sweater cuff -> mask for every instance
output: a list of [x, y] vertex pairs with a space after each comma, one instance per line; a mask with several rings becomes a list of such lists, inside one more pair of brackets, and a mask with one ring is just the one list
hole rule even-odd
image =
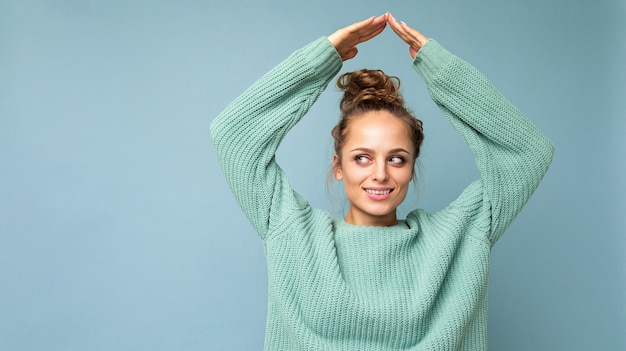
[[310, 63], [320, 77], [323, 77], [328, 79], [336, 74], [341, 69], [343, 62], [338, 53], [328, 39], [324, 36], [319, 38], [301, 49], [301, 53]]
[[412, 66], [428, 85], [433, 80], [441, 69], [448, 65], [456, 57], [444, 48], [437, 42], [433, 39], [429, 39], [420, 49], [413, 62]]

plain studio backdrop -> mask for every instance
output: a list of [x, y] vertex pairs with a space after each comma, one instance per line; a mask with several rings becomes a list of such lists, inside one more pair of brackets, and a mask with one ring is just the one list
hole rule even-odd
[[[626, 82], [626, 0], [434, 1], [229, 1], [202, 0], [164, 1], [1, 1], [0, 11], [0, 350], [259, 350], [263, 347], [267, 292], [264, 247], [235, 202], [217, 165], [208, 131], [211, 120], [250, 84], [296, 49], [343, 26], [388, 10], [478, 68], [556, 144], [554, 163], [534, 196], [493, 250], [489, 291], [489, 345], [492, 350], [626, 350], [626, 209], [624, 119]], [[411, 69], [407, 47], [389, 29], [361, 47], [358, 57], [344, 65], [342, 72], [362, 68], [380, 68], [401, 78], [408, 105], [424, 120], [426, 137], [421, 164], [419, 195], [410, 194], [400, 215], [417, 206], [436, 211], [451, 201], [478, 175], [470, 151], [429, 98], [420, 77]], [[303, 121], [287, 137], [277, 156], [295, 188], [313, 204], [340, 216], [344, 207], [341, 188], [326, 192], [326, 175], [332, 155], [330, 131], [337, 119], [339, 95], [332, 83]]]

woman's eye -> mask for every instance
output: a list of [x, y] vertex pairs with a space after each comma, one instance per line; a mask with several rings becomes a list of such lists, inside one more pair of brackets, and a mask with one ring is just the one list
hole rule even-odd
[[363, 155], [358, 155], [354, 157], [354, 158], [357, 164], [364, 164], [368, 162], [369, 160], [369, 158], [367, 156]]
[[395, 164], [403, 164], [405, 161], [406, 160], [402, 157], [398, 156], [394, 156], [389, 158], [389, 162]]

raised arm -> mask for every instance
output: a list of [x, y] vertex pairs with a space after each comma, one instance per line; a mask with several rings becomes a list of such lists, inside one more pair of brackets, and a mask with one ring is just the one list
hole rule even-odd
[[[422, 34], [390, 16], [390, 25], [396, 34], [409, 45], [414, 67], [424, 80], [431, 96], [451, 123], [467, 141], [474, 154], [481, 175], [478, 183], [472, 186], [472, 190], [463, 194], [476, 199], [476, 191], [482, 192], [480, 199], [485, 218], [490, 220], [488, 235], [492, 245], [499, 238], [526, 203], [539, 184], [552, 160], [553, 146], [549, 139], [545, 137], [533, 123], [528, 119], [499, 92], [489, 80], [468, 63], [450, 53], [433, 40], [429, 40]], [[459, 198], [457, 205], [468, 199]]]
[[339, 30], [328, 37], [323, 37], [295, 52], [266, 74], [229, 105], [211, 124], [211, 133], [219, 164], [236, 199], [249, 220], [262, 238], [270, 231], [272, 224], [279, 225], [282, 219], [296, 211], [305, 209], [308, 204], [292, 191], [285, 176], [275, 160], [275, 152], [286, 134], [306, 113], [341, 67], [343, 61], [352, 58], [357, 54], [356, 46], [381, 32], [386, 27], [386, 15], [368, 19]]

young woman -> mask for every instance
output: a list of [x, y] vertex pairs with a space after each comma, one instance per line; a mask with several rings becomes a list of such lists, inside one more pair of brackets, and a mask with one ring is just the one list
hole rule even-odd
[[[490, 250], [538, 186], [552, 159], [553, 144], [474, 68], [422, 34], [387, 14], [348, 26], [302, 47], [265, 75], [225, 109], [210, 126], [220, 165], [239, 204], [264, 242], [268, 262], [269, 300], [265, 350], [486, 350], [487, 282]], [[421, 123], [406, 110], [396, 79], [378, 71], [363, 70], [342, 75], [337, 84], [344, 91], [339, 124], [331, 131], [335, 141], [333, 175], [342, 182], [350, 205], [345, 219], [333, 219], [327, 212], [313, 208], [289, 186], [287, 178], [275, 161], [275, 152], [286, 133], [302, 118], [346, 60], [357, 55], [357, 45], [378, 35], [388, 24], [409, 47], [413, 65], [426, 84], [431, 95], [453, 126], [460, 132], [474, 153], [481, 176], [447, 207], [436, 214], [414, 209], [404, 220], [396, 218], [396, 209], [405, 198], [423, 137]]]

